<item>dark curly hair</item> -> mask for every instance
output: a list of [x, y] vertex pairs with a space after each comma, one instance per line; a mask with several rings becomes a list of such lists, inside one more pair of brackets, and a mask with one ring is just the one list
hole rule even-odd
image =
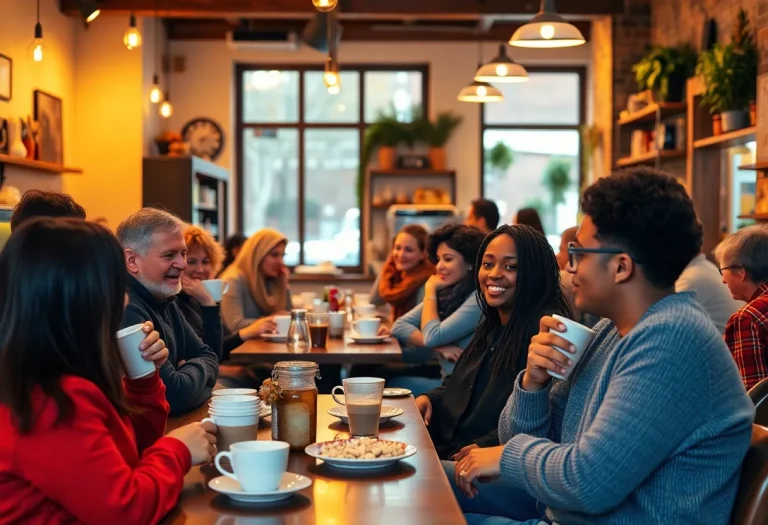
[[10, 227], [12, 231], [16, 230], [22, 223], [30, 219], [38, 217], [64, 217], [80, 219], [86, 219], [86, 213], [83, 207], [75, 202], [73, 198], [66, 194], [36, 190], [29, 190], [22, 197], [18, 204], [14, 207], [10, 221]]
[[675, 178], [655, 169], [647, 167], [639, 167], [619, 171], [611, 176], [602, 178], [585, 190], [581, 200], [582, 210], [594, 223], [600, 240], [626, 251], [642, 269], [647, 280], [653, 285], [660, 288], [671, 288], [692, 258], [700, 252], [703, 239], [703, 229], [697, 218], [693, 203], [683, 186]]
[[436, 265], [438, 261], [437, 251], [440, 244], [444, 243], [450, 248], [458, 252], [469, 265], [474, 265], [478, 255], [484, 236], [480, 230], [474, 227], [467, 226], [460, 224], [449, 224], [441, 227], [434, 231], [430, 236], [428, 240], [427, 252], [430, 259]]
[[[517, 275], [515, 292], [508, 323], [504, 326], [497, 351], [493, 354], [492, 371], [494, 378], [501, 374], [514, 374], [520, 371], [517, 366], [521, 358], [521, 353], [527, 353], [530, 340], [539, 330], [539, 323], [542, 316], [555, 313], [568, 318], [573, 318], [572, 310], [560, 284], [560, 271], [552, 248], [545, 236], [533, 228], [525, 225], [502, 225], [485, 237], [478, 253], [476, 268], [480, 268], [483, 256], [490, 242], [500, 235], [508, 235], [514, 240], [517, 253]], [[479, 271], [475, 271], [475, 280], [479, 305], [484, 314], [473, 339], [465, 352], [461, 355], [460, 360], [469, 358], [472, 354], [485, 350], [488, 335], [502, 323], [497, 309], [488, 305], [480, 285]]]

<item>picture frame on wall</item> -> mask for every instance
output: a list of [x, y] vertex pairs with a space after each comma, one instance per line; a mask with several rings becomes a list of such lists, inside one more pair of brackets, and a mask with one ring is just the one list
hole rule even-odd
[[12, 97], [12, 59], [6, 55], [0, 54], [0, 101], [10, 101]]
[[38, 160], [63, 165], [63, 135], [62, 112], [62, 99], [40, 90], [34, 90], [34, 119], [38, 124]]

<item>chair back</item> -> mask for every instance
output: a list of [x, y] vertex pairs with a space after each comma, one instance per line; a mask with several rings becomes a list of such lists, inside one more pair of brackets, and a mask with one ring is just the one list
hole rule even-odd
[[731, 517], [731, 525], [762, 525], [768, 522], [768, 428], [756, 424], [753, 425], [751, 443], [748, 451], [743, 461], [738, 490]]
[[768, 378], [765, 378], [751, 388], [748, 392], [750, 399], [752, 399], [756, 409], [754, 423], [763, 426], [768, 426]]

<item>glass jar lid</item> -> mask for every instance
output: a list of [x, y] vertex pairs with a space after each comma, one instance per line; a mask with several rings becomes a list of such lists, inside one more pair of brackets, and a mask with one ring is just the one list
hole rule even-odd
[[276, 372], [307, 372], [319, 370], [317, 363], [309, 361], [283, 361], [275, 364], [273, 370]]
[[295, 309], [291, 310], [291, 318], [294, 319], [304, 319], [306, 318], [307, 310], [305, 309]]

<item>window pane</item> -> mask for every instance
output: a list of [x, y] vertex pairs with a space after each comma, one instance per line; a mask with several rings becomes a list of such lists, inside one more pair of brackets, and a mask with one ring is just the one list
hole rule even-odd
[[[496, 202], [500, 210], [502, 222], [510, 223], [519, 209], [529, 207], [537, 208], [547, 236], [554, 248], [559, 247], [559, 235], [564, 229], [576, 225], [578, 209], [580, 135], [578, 131], [506, 130], [490, 129], [484, 131], [483, 141], [485, 157], [484, 176], [484, 194]], [[499, 143], [509, 146], [513, 154], [513, 164], [505, 171], [491, 165], [491, 160], [494, 156], [489, 152]]]
[[504, 93], [504, 102], [484, 105], [485, 124], [550, 124], [577, 125], [581, 122], [579, 118], [581, 99], [579, 75], [571, 72], [553, 73], [539, 73], [535, 72], [530, 74], [530, 81], [517, 84], [494, 84]]
[[244, 233], [249, 236], [261, 228], [268, 227], [281, 231], [289, 240], [285, 260], [287, 265], [297, 265], [299, 260], [298, 201], [298, 129], [250, 128], [243, 131], [243, 187], [241, 191]]
[[411, 120], [413, 106], [419, 107], [423, 106], [422, 93], [423, 78], [421, 72], [407, 71], [371, 71], [364, 73], [364, 88], [365, 102], [364, 115], [366, 123], [375, 121], [378, 114], [383, 111], [388, 113], [393, 107], [401, 121]]
[[304, 78], [304, 121], [315, 123], [321, 122], [336, 123], [358, 123], [360, 119], [359, 73], [355, 71], [344, 71], [340, 72], [341, 80], [341, 92], [335, 95], [329, 94], [323, 80], [323, 71], [307, 71]]
[[356, 266], [360, 264], [360, 215], [356, 193], [356, 185], [359, 156], [360, 135], [358, 129], [306, 129], [305, 134], [305, 222], [304, 259], [306, 264], [316, 264], [330, 260], [338, 266]]
[[259, 70], [245, 71], [242, 78], [243, 108], [242, 122], [251, 123], [280, 123], [297, 122], [299, 117], [299, 71]]

